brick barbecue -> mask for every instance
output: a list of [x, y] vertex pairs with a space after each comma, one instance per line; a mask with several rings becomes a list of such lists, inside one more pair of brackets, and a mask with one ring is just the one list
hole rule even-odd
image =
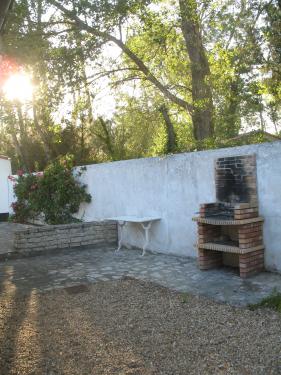
[[197, 245], [199, 260], [199, 269], [206, 270], [224, 265], [229, 265], [239, 267], [240, 276], [244, 278], [252, 275], [264, 269], [264, 248], [262, 231], [263, 223], [263, 218], [259, 216], [256, 177], [256, 159], [255, 155], [240, 156], [221, 158], [217, 159], [215, 167], [216, 189], [216, 197], [217, 201], [213, 203], [200, 204], [200, 216], [192, 219], [198, 223], [198, 241]]

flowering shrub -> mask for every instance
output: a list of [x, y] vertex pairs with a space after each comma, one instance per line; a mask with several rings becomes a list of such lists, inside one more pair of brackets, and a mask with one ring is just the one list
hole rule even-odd
[[43, 174], [19, 174], [14, 190], [17, 200], [12, 206], [14, 211], [13, 220], [17, 222], [26, 222], [30, 220], [35, 219], [42, 213], [47, 224], [65, 224], [77, 221], [73, 216], [79, 209], [80, 203], [85, 202], [89, 203], [91, 200], [91, 195], [86, 192], [86, 186], [80, 184], [77, 178], [82, 174], [82, 169], [78, 171], [75, 177], [70, 160], [57, 161], [52, 164], [45, 170]]

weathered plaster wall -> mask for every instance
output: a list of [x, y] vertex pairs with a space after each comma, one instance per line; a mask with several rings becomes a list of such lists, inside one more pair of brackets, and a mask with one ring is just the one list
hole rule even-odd
[[3, 213], [7, 213], [10, 211], [9, 202], [9, 188], [8, 177], [11, 173], [11, 164], [10, 160], [6, 159], [0, 157], [0, 214]]
[[[153, 216], [159, 216], [163, 219], [158, 223], [153, 224], [152, 236], [149, 248], [155, 251], [184, 256], [196, 256], [194, 245], [196, 241], [196, 226], [191, 217], [198, 213], [200, 203], [215, 201], [215, 184], [214, 167], [215, 159], [219, 157], [251, 154], [255, 153], [257, 160], [257, 178], [260, 213], [265, 217], [264, 232], [264, 237], [266, 248], [266, 265], [268, 269], [281, 271], [281, 142], [264, 144], [182, 154], [160, 158], [149, 158], [101, 164], [88, 166], [83, 179], [93, 197], [92, 203], [81, 208], [80, 214], [88, 221], [122, 215]], [[126, 231], [125, 240], [128, 246], [134, 246], [141, 247], [143, 239], [139, 225], [130, 225]]]

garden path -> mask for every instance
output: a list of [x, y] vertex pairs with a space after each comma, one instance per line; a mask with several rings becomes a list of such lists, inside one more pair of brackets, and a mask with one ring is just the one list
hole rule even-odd
[[16, 288], [18, 292], [42, 291], [86, 283], [94, 283], [98, 281], [117, 280], [127, 276], [141, 280], [151, 281], [184, 293], [191, 293], [195, 295], [202, 295], [218, 301], [240, 306], [245, 306], [250, 303], [255, 303], [271, 293], [273, 289], [281, 291], [281, 275], [265, 272], [245, 280], [241, 279], [233, 270], [223, 269], [204, 271], [200, 271], [197, 266], [196, 259], [160, 254], [154, 254], [148, 253], [145, 257], [141, 257], [141, 250], [126, 249], [116, 254], [112, 248], [105, 249], [94, 249], [75, 251], [64, 253], [12, 260], [0, 263], [0, 293]]

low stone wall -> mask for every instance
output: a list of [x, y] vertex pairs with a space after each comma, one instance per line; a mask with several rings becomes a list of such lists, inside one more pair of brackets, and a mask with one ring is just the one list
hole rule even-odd
[[47, 252], [51, 250], [66, 249], [94, 246], [115, 246], [117, 243], [117, 227], [116, 223], [108, 222], [89, 222], [85, 223], [36, 227], [35, 227], [24, 230], [16, 231], [14, 239], [14, 250], [15, 252], [28, 255], [29, 254]]

